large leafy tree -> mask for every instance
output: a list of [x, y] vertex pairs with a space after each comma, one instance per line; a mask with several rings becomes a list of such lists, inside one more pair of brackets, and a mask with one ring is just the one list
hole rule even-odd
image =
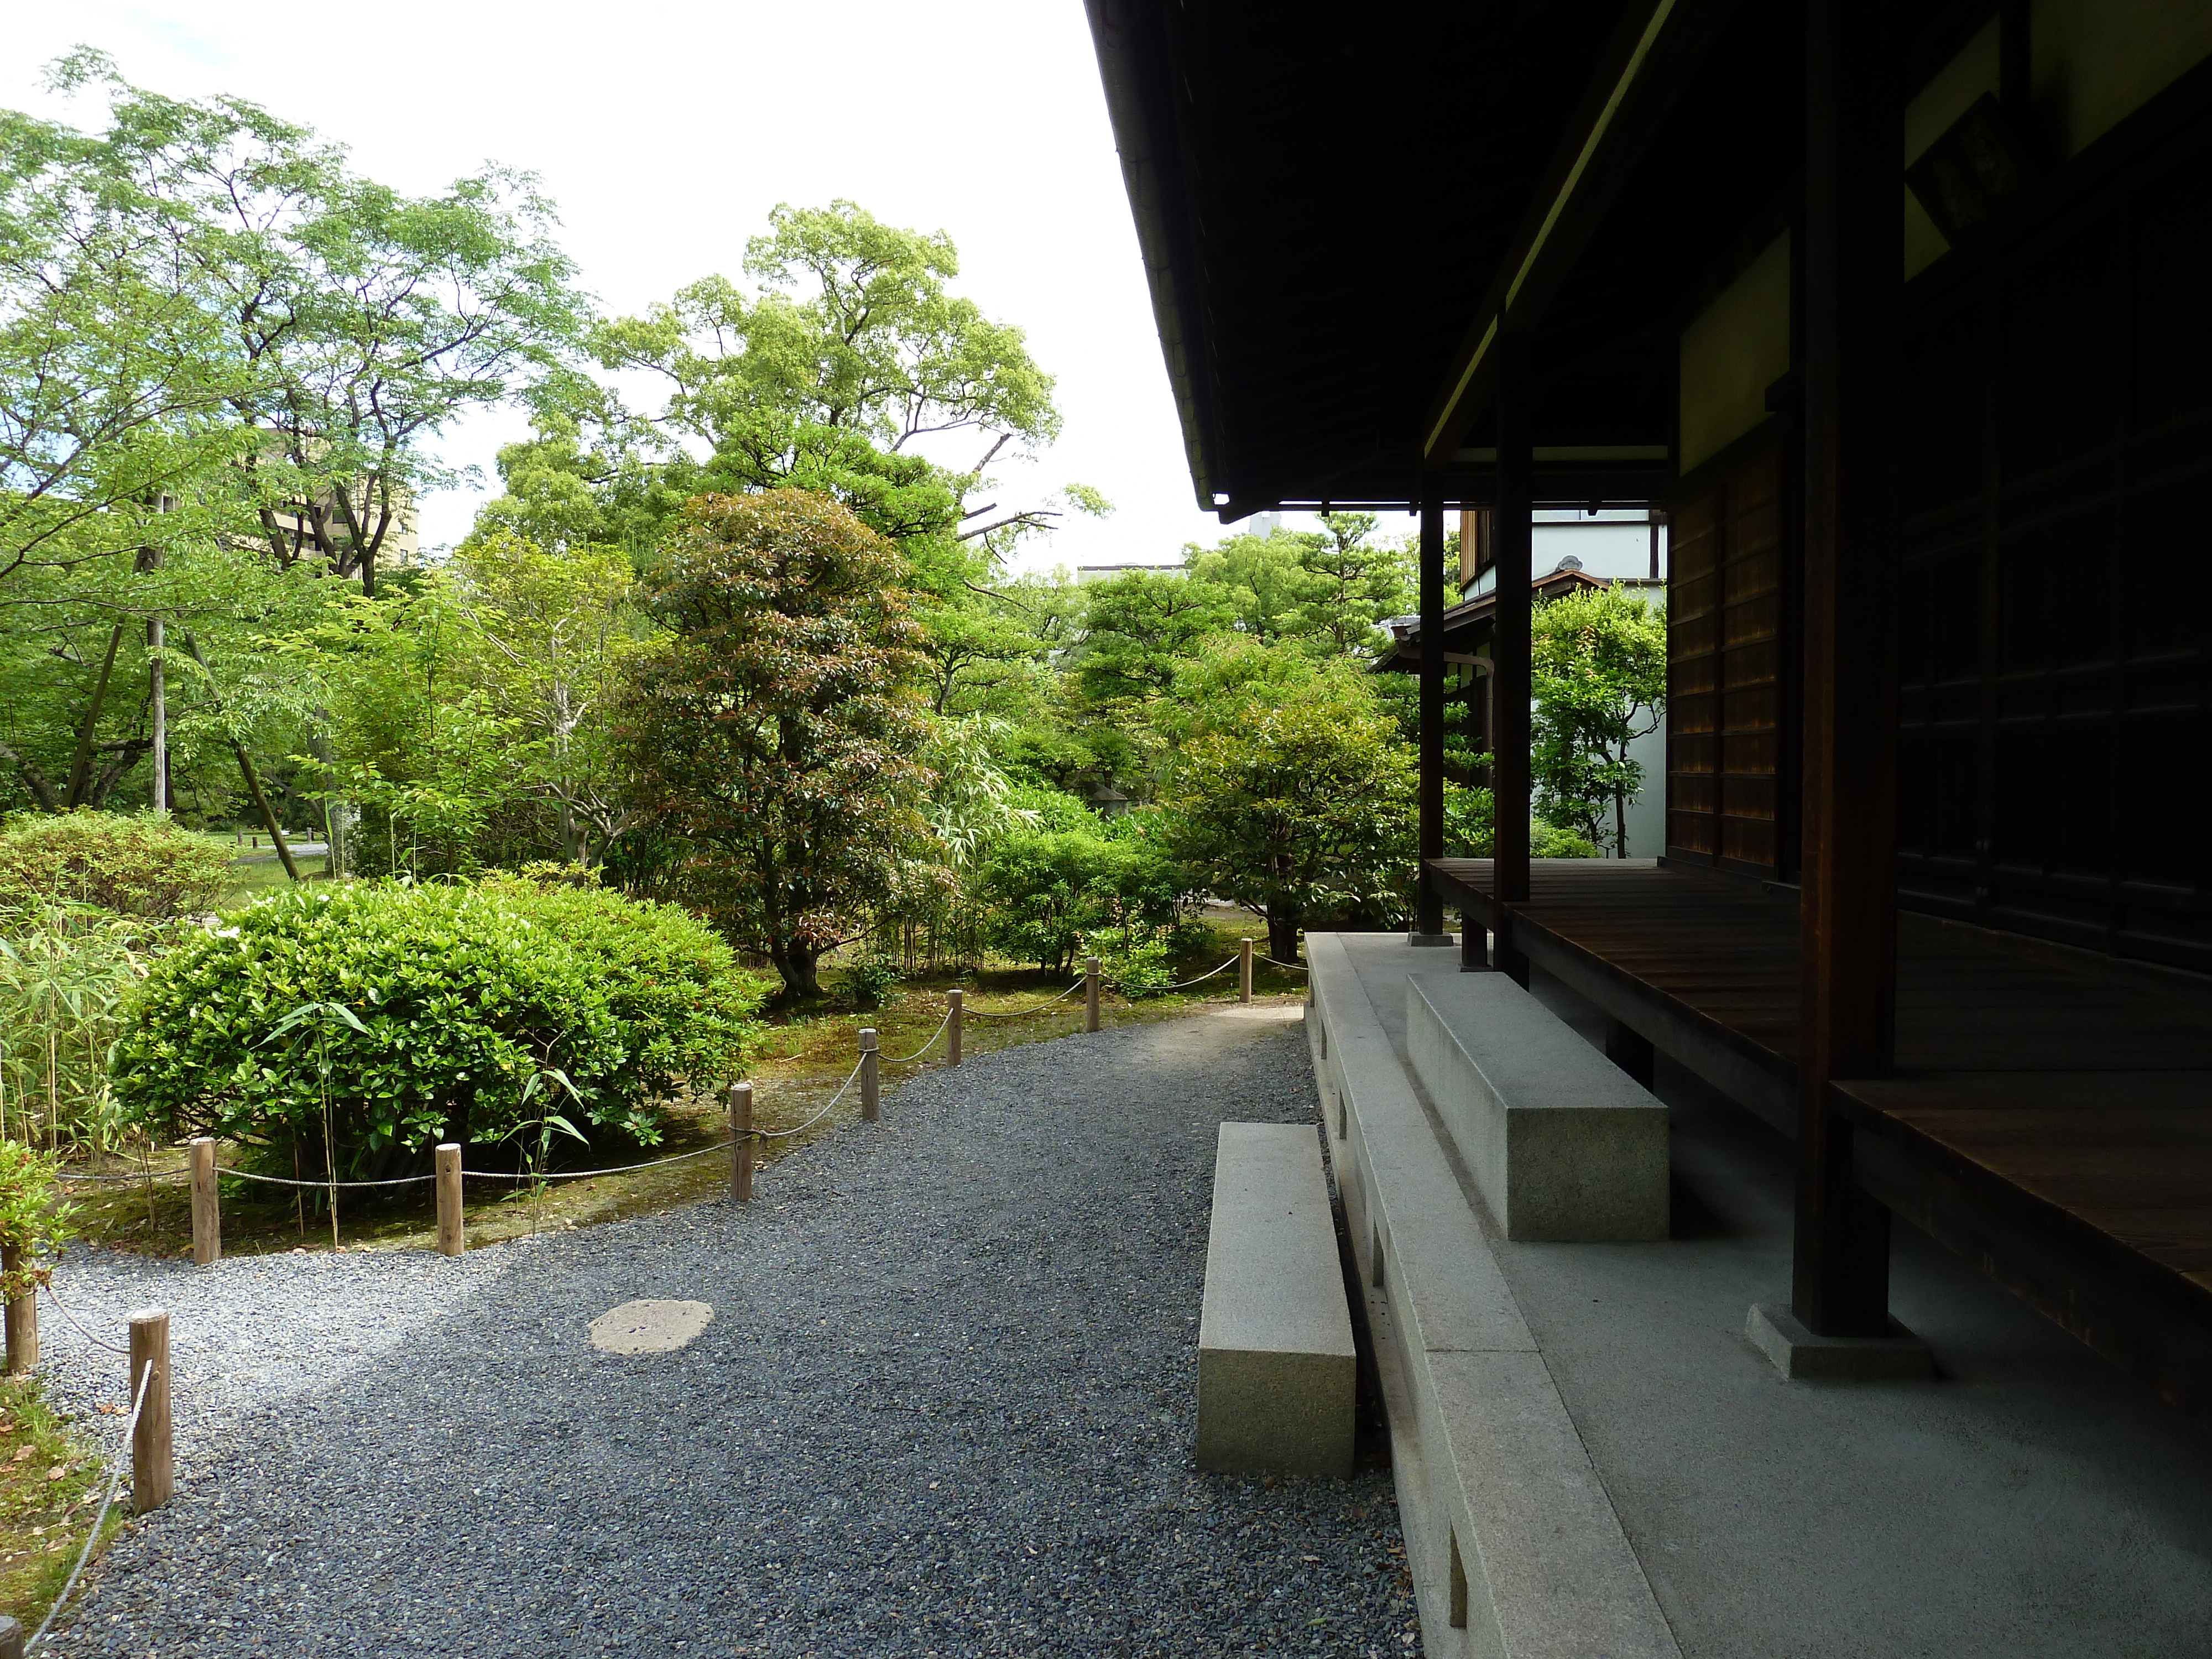
[[914, 681], [922, 661], [897, 550], [836, 501], [787, 488], [748, 495], [708, 495], [688, 502], [667, 541], [645, 598], [659, 634], [631, 661], [617, 728], [640, 808], [692, 849], [692, 892], [735, 937], [767, 954], [792, 996], [817, 996], [821, 955], [861, 932], [867, 907], [895, 891], [902, 849], [927, 833], [919, 809], [927, 777], [915, 757], [927, 731]]
[[1149, 701], [1170, 691], [1183, 665], [1198, 656], [1204, 641], [1228, 629], [1236, 616], [1234, 600], [1217, 585], [1162, 573], [1137, 569], [1100, 582], [1085, 590], [1081, 647], [1073, 656], [1073, 678], [1083, 696], [1094, 706], [1127, 705], [1138, 714]]
[[1022, 680], [1038, 653], [1018, 605], [1005, 593], [1005, 558], [1020, 538], [1048, 528], [1069, 511], [1101, 515], [1111, 509], [1097, 491], [1073, 484], [1047, 501], [1002, 503], [990, 474], [999, 459], [1048, 444], [1059, 430], [1050, 380], [1031, 358], [1022, 334], [950, 290], [959, 261], [948, 236], [888, 226], [849, 201], [819, 209], [775, 208], [768, 233], [750, 241], [743, 270], [750, 287], [719, 275], [690, 284], [665, 306], [600, 326], [593, 342], [605, 368], [650, 374], [668, 389], [658, 422], [670, 443], [659, 479], [665, 505], [690, 494], [798, 488], [836, 499], [902, 550], [939, 714], [960, 714], [987, 706], [995, 688]]
[[1266, 919], [1272, 956], [1294, 961], [1301, 927], [1322, 918], [1386, 921], [1401, 914], [1412, 877], [1417, 771], [1413, 757], [1366, 684], [1342, 665], [1318, 669], [1281, 653], [1276, 667], [1255, 664], [1214, 690], [1208, 716], [1176, 755], [1168, 793], [1174, 817], [1173, 842], [1199, 888], [1247, 907]]
[[63, 575], [137, 559], [165, 509], [182, 510], [165, 537], [198, 530], [206, 506], [200, 483], [237, 452], [240, 442], [230, 406], [248, 380], [209, 313], [212, 296], [193, 272], [174, 267], [166, 212], [124, 180], [114, 180], [106, 144], [58, 124], [0, 110], [0, 580], [42, 570]]
[[1298, 636], [1329, 653], [1370, 659], [1389, 642], [1383, 620], [1408, 612], [1414, 605], [1413, 560], [1406, 546], [1376, 540], [1376, 514], [1362, 513], [1322, 514], [1322, 533], [1309, 537], [1299, 562], [1307, 579], [1291, 629]]
[[423, 490], [450, 481], [429, 441], [462, 412], [524, 392], [555, 374], [585, 321], [572, 264], [551, 240], [552, 210], [528, 174], [493, 167], [460, 179], [442, 192], [413, 198], [352, 173], [342, 149], [244, 100], [177, 100], [127, 84], [102, 54], [80, 50], [55, 67], [61, 87], [104, 86], [111, 111], [106, 132], [75, 146], [71, 174], [119, 210], [201, 313], [208, 360], [221, 366], [255, 530], [280, 568], [307, 559], [374, 592], [380, 558]]
[[1619, 854], [1626, 844], [1626, 809], [1643, 787], [1643, 767], [1628, 755], [1631, 744], [1658, 729], [1666, 702], [1667, 645], [1664, 616], [1628, 590], [1618, 585], [1567, 594], [1538, 607], [1533, 623], [1532, 774], [1538, 809], [1548, 819]]

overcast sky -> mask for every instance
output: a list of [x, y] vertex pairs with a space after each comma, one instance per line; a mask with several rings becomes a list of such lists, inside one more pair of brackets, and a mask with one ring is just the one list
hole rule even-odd
[[[963, 262], [956, 289], [1027, 333], [1034, 356], [1056, 378], [1065, 434], [1033, 467], [1006, 467], [1004, 499], [1034, 498], [1075, 479], [1100, 488], [1118, 507], [1105, 522], [1080, 522], [1034, 546], [1024, 564], [1164, 562], [1223, 532], [1194, 503], [1079, 0], [819, 0], [590, 7], [389, 0], [373, 7], [252, 7], [196, 0], [136, 5], [85, 0], [35, 7], [19, 0], [11, 11], [0, 95], [8, 105], [94, 125], [96, 102], [53, 100], [39, 88], [39, 67], [80, 41], [108, 51], [128, 79], [173, 96], [238, 94], [345, 143], [362, 172], [410, 192], [428, 191], [489, 159], [538, 172], [562, 212], [566, 245], [606, 310], [631, 313], [709, 272], [738, 276], [744, 246], [779, 201], [809, 206], [847, 197], [891, 223], [951, 233]], [[507, 413], [453, 428], [442, 442], [447, 459], [481, 465], [523, 425]], [[423, 503], [424, 544], [450, 544], [466, 530], [479, 496], [457, 492]]]

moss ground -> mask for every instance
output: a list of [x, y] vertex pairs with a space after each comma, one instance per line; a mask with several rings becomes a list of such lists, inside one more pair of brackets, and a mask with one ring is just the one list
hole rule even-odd
[[[23, 1622], [27, 1631], [34, 1629], [58, 1594], [96, 1516], [106, 1476], [106, 1466], [69, 1431], [68, 1421], [47, 1407], [36, 1377], [0, 1379], [0, 1606]], [[107, 1538], [122, 1524], [127, 1494], [110, 1513], [105, 1530]], [[127, 1401], [100, 1407], [127, 1416]]]

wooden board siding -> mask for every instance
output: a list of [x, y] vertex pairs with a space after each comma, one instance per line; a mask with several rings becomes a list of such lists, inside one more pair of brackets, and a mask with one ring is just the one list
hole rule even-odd
[[1790, 873], [1796, 855], [1783, 829], [1785, 781], [1782, 736], [1785, 684], [1784, 558], [1796, 539], [1785, 534], [1783, 445], [1771, 441], [1678, 503], [1674, 512], [1670, 564], [1668, 856], [1766, 877]]
[[2212, 971], [2212, 221], [2174, 205], [2195, 198], [2212, 162], [2212, 116], [2201, 116], [2150, 151], [2147, 167], [2122, 179], [2087, 182], [2005, 244], [1964, 251], [1916, 283], [1906, 352], [1899, 891], [1907, 906], [2099, 950]]

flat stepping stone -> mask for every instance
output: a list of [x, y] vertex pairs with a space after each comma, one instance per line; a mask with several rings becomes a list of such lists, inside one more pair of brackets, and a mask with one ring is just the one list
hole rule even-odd
[[673, 1352], [688, 1345], [700, 1334], [714, 1316], [711, 1305], [695, 1301], [643, 1299], [627, 1302], [593, 1319], [588, 1327], [592, 1345], [599, 1351], [624, 1355]]

